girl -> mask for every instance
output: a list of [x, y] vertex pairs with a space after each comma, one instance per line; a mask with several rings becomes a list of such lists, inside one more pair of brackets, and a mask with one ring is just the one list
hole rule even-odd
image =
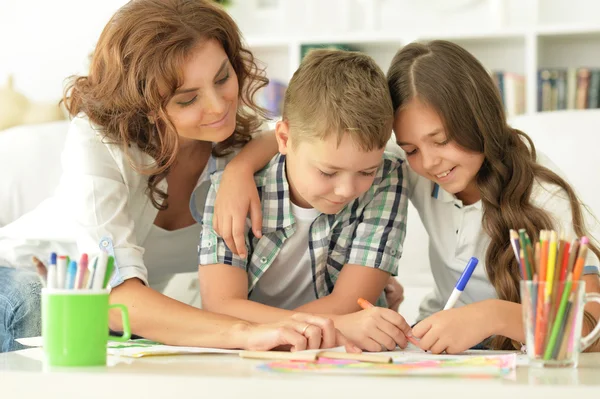
[[[421, 304], [419, 322], [413, 329], [413, 335], [420, 339], [420, 348], [437, 353], [457, 353], [486, 341], [486, 347], [501, 349], [519, 348], [524, 339], [519, 289], [520, 274], [509, 239], [510, 228], [526, 228], [534, 241], [542, 229], [560, 230], [568, 237], [590, 235], [585, 226], [596, 219], [582, 204], [566, 180], [554, 171], [558, 169], [547, 157], [537, 153], [534, 144], [526, 134], [508, 126], [500, 97], [491, 77], [476, 58], [458, 45], [445, 41], [434, 41], [427, 44], [413, 43], [401, 49], [394, 58], [388, 73], [388, 82], [395, 110], [394, 132], [409, 166], [409, 194], [429, 235], [430, 261], [436, 289]], [[481, 261], [454, 309], [442, 310], [467, 262], [473, 255]], [[591, 245], [587, 255], [584, 280], [587, 292], [600, 292], [598, 269], [600, 253], [597, 246]], [[245, 215], [247, 208], [232, 203], [233, 196], [223, 189], [219, 194], [222, 207], [235, 211], [218, 215], [221, 225], [236, 226], [240, 223], [237, 218]], [[600, 306], [590, 302], [585, 309], [584, 334], [592, 330], [600, 316]], [[244, 172], [242, 166], [231, 166], [230, 176]], [[587, 351], [600, 351], [597, 340]], [[220, 228], [233, 242], [236, 235]], [[391, 288], [400, 287], [395, 279], [390, 279]]]
[[[500, 349], [519, 348], [524, 339], [519, 289], [520, 272], [509, 239], [509, 229], [526, 228], [535, 241], [541, 229], [554, 229], [564, 232], [566, 237], [590, 235], [585, 226], [594, 220], [565, 179], [557, 174], [555, 165], [543, 155], [538, 153], [531, 139], [524, 133], [508, 126], [499, 93], [491, 77], [476, 58], [458, 45], [445, 41], [433, 41], [427, 44], [413, 43], [403, 48], [395, 55], [388, 73], [388, 82], [395, 110], [394, 130], [398, 144], [402, 149], [410, 166], [409, 184], [411, 198], [429, 235], [430, 260], [436, 288], [423, 302], [420, 308], [420, 321], [413, 329], [413, 334], [420, 339], [421, 348], [435, 353], [464, 351], [492, 336], [489, 347]], [[471, 256], [479, 257], [480, 263], [460, 300], [462, 307], [441, 311], [466, 263]], [[600, 292], [598, 269], [600, 251], [592, 245], [587, 257], [584, 280], [587, 292]], [[600, 306], [590, 303], [585, 310], [584, 334], [592, 330], [600, 315]], [[597, 341], [590, 350], [600, 350]]]
[[[263, 72], [258, 70], [251, 53], [242, 46], [239, 30], [231, 18], [210, 0], [134, 0], [119, 9], [102, 32], [91, 60], [89, 75], [76, 77], [65, 92], [64, 103], [73, 119], [62, 157], [64, 172], [55, 196], [24, 217], [0, 230], [0, 351], [19, 349], [15, 338], [40, 335], [40, 283], [26, 268], [33, 254], [43, 259], [52, 251], [65, 254], [97, 253], [101, 237], [112, 237], [119, 275], [112, 282], [111, 301], [125, 304], [129, 309], [132, 333], [167, 344], [214, 347], [268, 349], [282, 344], [301, 349], [336, 345], [336, 333], [330, 320], [309, 315], [297, 314], [291, 319], [272, 325], [259, 326], [230, 317], [208, 313], [166, 297], [160, 292], [174, 273], [194, 271], [197, 266], [196, 244], [200, 229], [191, 216], [189, 205], [191, 192], [198, 185], [209, 185], [208, 173], [230, 158], [233, 150], [248, 142], [260, 124], [261, 111], [252, 100], [254, 93], [267, 82]], [[121, 329], [119, 317], [111, 317], [111, 329]], [[261, 143], [250, 143], [251, 147], [261, 155]], [[270, 158], [270, 151], [259, 163], [265, 164]]]

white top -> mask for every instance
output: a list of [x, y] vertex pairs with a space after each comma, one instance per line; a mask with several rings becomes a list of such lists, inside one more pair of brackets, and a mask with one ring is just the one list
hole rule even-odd
[[319, 211], [313, 208], [309, 209], [299, 207], [290, 201], [291, 209], [296, 225], [296, 231], [284, 243], [277, 257], [258, 281], [249, 296], [250, 300], [274, 307], [291, 310], [317, 299], [312, 280], [311, 261], [309, 247], [310, 228], [315, 219], [320, 215]]
[[[482, 223], [483, 214], [481, 201], [465, 206], [460, 200], [431, 181], [415, 173], [409, 167], [409, 193], [411, 201], [417, 210], [429, 237], [429, 256], [431, 269], [435, 283], [435, 289], [421, 302], [419, 321], [443, 308], [471, 256], [478, 258], [479, 262], [455, 307], [491, 298], [497, 298], [497, 293], [487, 277], [485, 255], [491, 238], [484, 231]], [[570, 241], [575, 235], [572, 225], [571, 208], [566, 194], [560, 187], [545, 183], [536, 182], [531, 194], [532, 202], [537, 206], [549, 212], [554, 222], [554, 229], [563, 232]], [[592, 251], [588, 251], [585, 273], [597, 272], [599, 261]], [[538, 153], [538, 162], [562, 176], [557, 167], [545, 155]], [[595, 225], [593, 217], [584, 210], [584, 216], [588, 227]], [[597, 227], [591, 234], [598, 236]], [[516, 230], [522, 226], [513, 226]]]
[[[46, 259], [52, 251], [78, 259], [80, 253], [88, 253], [90, 257], [99, 252], [99, 243], [102, 237], [110, 237], [113, 241], [115, 256], [120, 279], [111, 281], [112, 287], [127, 279], [136, 277], [148, 285], [148, 270], [168, 270], [168, 274], [174, 269], [179, 270], [194, 271], [197, 266], [196, 257], [178, 266], [167, 265], [161, 260], [152, 265], [152, 257], [143, 256], [148, 244], [148, 238], [158, 211], [152, 204], [146, 193], [147, 177], [134, 170], [119, 145], [110, 144], [103, 140], [100, 129], [92, 125], [84, 114], [73, 119], [68, 132], [62, 156], [63, 173], [54, 196], [46, 200], [35, 209], [12, 223], [0, 229], [0, 266], [31, 266], [31, 255]], [[152, 165], [152, 158], [134, 146], [129, 149], [133, 164]], [[226, 163], [229, 158], [211, 158], [207, 168], [209, 172]], [[171, 242], [161, 244], [162, 249], [176, 246], [179, 238], [177, 234], [163, 236]], [[167, 182], [165, 178], [157, 185], [160, 190], [167, 191]], [[199, 184], [206, 180], [209, 174], [205, 171], [199, 180]], [[190, 247], [195, 251], [197, 242]]]
[[162, 292], [165, 288], [171, 277], [175, 274], [196, 271], [198, 266], [198, 260], [197, 247], [201, 229], [201, 225], [197, 223], [187, 227], [172, 231], [165, 230], [155, 225], [151, 226], [149, 233], [144, 243], [145, 251], [143, 257], [148, 273], [148, 282], [151, 287]]

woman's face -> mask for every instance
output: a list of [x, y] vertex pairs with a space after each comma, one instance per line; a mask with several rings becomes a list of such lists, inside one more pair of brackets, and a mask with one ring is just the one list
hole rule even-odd
[[218, 142], [224, 141], [232, 135], [236, 125], [236, 118], [239, 92], [237, 76], [221, 44], [215, 40], [209, 40], [201, 43], [192, 51], [183, 67], [183, 83], [174, 94], [167, 105], [166, 110], [180, 137], [185, 139]]

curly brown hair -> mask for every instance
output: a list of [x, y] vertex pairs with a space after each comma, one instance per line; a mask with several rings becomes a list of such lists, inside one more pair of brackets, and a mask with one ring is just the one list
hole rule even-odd
[[[491, 239], [486, 255], [486, 272], [500, 299], [520, 303], [519, 282], [521, 278], [518, 265], [510, 244], [509, 233], [510, 228], [525, 228], [534, 242], [538, 240], [539, 232], [543, 229], [553, 229], [552, 221], [547, 212], [531, 203], [531, 193], [535, 181], [550, 183], [563, 189], [570, 201], [574, 231], [580, 237], [587, 235], [582, 212], [582, 205], [571, 186], [562, 178], [549, 169], [537, 163], [536, 149], [530, 137], [524, 133], [508, 126], [499, 93], [491, 77], [479, 61], [470, 53], [458, 45], [447, 41], [438, 40], [427, 43], [412, 43], [399, 50], [393, 59], [387, 76], [395, 111], [416, 98], [435, 109], [444, 123], [447, 137], [461, 147], [484, 155], [484, 161], [476, 177], [483, 207], [483, 227]], [[491, 341], [491, 347], [505, 349], [520, 348], [517, 344], [504, 337], [498, 336]], [[598, 246], [590, 245], [590, 249], [600, 257]]]
[[[264, 70], [258, 66], [252, 53], [243, 46], [239, 29], [231, 17], [219, 6], [212, 1], [202, 0], [132, 0], [116, 12], [104, 29], [92, 55], [88, 76], [72, 76], [65, 90], [63, 101], [72, 118], [84, 112], [91, 121], [102, 128], [104, 137], [113, 143], [121, 145], [133, 168], [139, 172], [149, 176], [147, 193], [156, 209], [166, 209], [167, 193], [158, 189], [157, 184], [166, 177], [178, 151], [178, 134], [166, 111], [166, 106], [176, 90], [183, 84], [182, 68], [191, 51], [202, 41], [217, 40], [222, 46], [237, 76], [241, 103], [237, 110], [235, 131], [228, 139], [214, 146], [213, 153], [216, 157], [226, 155], [235, 147], [247, 143], [262, 123], [265, 113], [253, 100], [255, 93], [268, 83]], [[133, 144], [156, 161], [154, 166], [135, 165], [129, 153]], [[156, 115], [156, 123], [150, 123], [148, 115]]]

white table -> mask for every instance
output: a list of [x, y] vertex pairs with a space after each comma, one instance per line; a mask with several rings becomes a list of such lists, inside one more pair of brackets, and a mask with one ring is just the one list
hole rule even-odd
[[109, 357], [109, 366], [88, 368], [49, 368], [44, 365], [42, 349], [36, 348], [15, 352], [0, 354], [0, 398], [97, 398], [108, 399], [124, 397], [129, 398], [161, 398], [174, 399], [192, 397], [210, 398], [214, 397], [261, 398], [302, 398], [306, 399], [364, 397], [381, 399], [398, 398], [470, 398], [485, 399], [500, 398], [513, 399], [554, 398], [567, 399], [600, 398], [600, 353], [582, 355], [578, 369], [538, 369], [518, 366], [515, 379], [501, 379], [479, 380], [454, 378], [410, 377], [384, 377], [271, 373], [255, 369], [261, 361], [239, 359], [236, 355], [192, 355], [138, 358], [138, 359]]

